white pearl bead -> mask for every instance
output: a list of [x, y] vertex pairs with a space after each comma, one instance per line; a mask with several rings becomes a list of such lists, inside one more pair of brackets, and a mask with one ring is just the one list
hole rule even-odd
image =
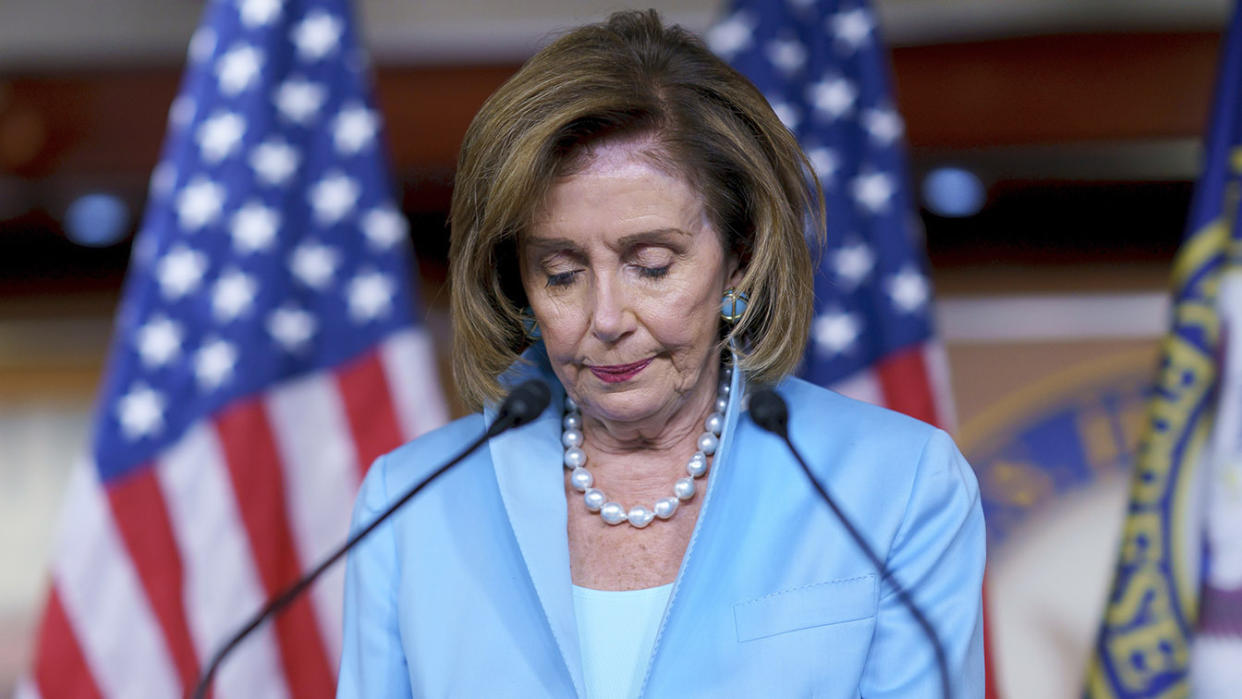
[[627, 513], [623, 507], [619, 504], [614, 502], [608, 502], [603, 505], [600, 511], [600, 516], [607, 524], [614, 525], [619, 524], [627, 519]]
[[562, 442], [565, 447], [580, 447], [583, 442], [583, 434], [580, 430], [574, 429], [568, 429], [563, 432], [562, 438]]
[[684, 477], [677, 480], [674, 486], [674, 494], [681, 500], [689, 500], [695, 493], [695, 484], [693, 478], [689, 477]]
[[584, 494], [584, 501], [588, 510], [592, 512], [598, 512], [606, 502], [606, 496], [601, 490], [594, 488], [588, 488]]
[[636, 528], [642, 528], [648, 525], [653, 519], [655, 515], [652, 511], [642, 506], [636, 506], [631, 508], [627, 516], [629, 523]]
[[723, 413], [727, 410], [728, 406], [728, 399], [725, 397], [717, 397], [715, 404], [715, 412], [719, 413]]
[[731, 386], [729, 382], [721, 382], [718, 389], [718, 395], [727, 397], [731, 391]]
[[694, 456], [688, 462], [686, 468], [687, 473], [692, 477], [696, 478], [700, 477], [706, 473], [708, 465], [706, 457], [702, 452], [696, 452]]
[[724, 425], [724, 417], [719, 413], [713, 413], [705, 420], [705, 429], [715, 435], [720, 435]]
[[577, 411], [579, 408], [578, 404], [567, 394], [564, 400], [564, 406], [565, 410], [570, 412]]
[[571, 483], [574, 488], [580, 492], [584, 492], [593, 485], [593, 476], [590, 471], [581, 467], [577, 467], [571, 473]]
[[564, 416], [563, 421], [563, 429], [580, 429], [582, 425], [582, 420], [580, 415], [576, 413], [572, 413]]
[[654, 504], [654, 515], [660, 518], [666, 520], [673, 516], [676, 511], [680, 501], [675, 497], [667, 497], [661, 499]]
[[721, 368], [721, 375], [726, 379], [731, 378], [733, 371], [732, 367], [726, 366]]
[[719, 441], [717, 436], [708, 432], [704, 432], [698, 439], [698, 449], [708, 455], [713, 455], [719, 445]]
[[585, 466], [587, 460], [585, 452], [579, 447], [571, 447], [565, 450], [564, 457], [564, 466], [571, 469]]

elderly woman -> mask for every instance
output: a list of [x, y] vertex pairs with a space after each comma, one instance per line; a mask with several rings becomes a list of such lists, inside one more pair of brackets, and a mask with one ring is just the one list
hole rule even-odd
[[984, 530], [975, 477], [946, 434], [918, 422], [787, 377], [801, 356], [812, 311], [812, 266], [804, 232], [822, 206], [805, 156], [755, 88], [680, 28], [664, 28], [655, 12], [625, 13], [569, 33], [536, 55], [482, 107], [465, 137], [453, 200], [451, 262], [455, 378], [463, 398], [483, 409], [379, 459], [365, 479], [354, 519], [358, 527], [485, 429], [507, 387], [535, 375], [553, 385], [553, 404], [534, 423], [501, 436], [434, 483], [354, 552], [348, 565], [341, 697], [934, 696], [940, 688], [932, 647], [890, 586], [846, 534], [782, 443], [747, 417], [745, 396], [756, 386], [776, 386], [790, 406], [792, 440], [923, 612], [943, 644], [957, 696], [982, 696], [981, 587]]

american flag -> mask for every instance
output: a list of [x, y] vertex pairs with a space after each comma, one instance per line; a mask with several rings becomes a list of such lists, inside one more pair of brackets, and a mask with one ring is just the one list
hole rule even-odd
[[[346, 536], [355, 489], [373, 458], [446, 420], [428, 336], [414, 320], [413, 263], [405, 221], [394, 206], [374, 108], [347, 0], [212, 0], [192, 39], [182, 88], [171, 108], [165, 149], [151, 179], [148, 207], [137, 239], [95, 419], [90, 453], [72, 479], [51, 563], [51, 583], [30, 673], [19, 685], [18, 697], [172, 697], [186, 694], [210, 656], [241, 622]], [[331, 696], [339, 653], [343, 569], [337, 569], [240, 647], [219, 671], [213, 688], [217, 697]]]
[[847, 395], [891, 408], [949, 429], [954, 419], [945, 355], [933, 332], [930, 289], [921, 236], [910, 191], [903, 139], [904, 126], [892, 100], [885, 49], [878, 35], [876, 19], [866, 3], [855, 0], [739, 0], [706, 35], [709, 46], [755, 83], [787, 127], [796, 134], [824, 188], [829, 239], [815, 280], [816, 314], [802, 372], [805, 378]]

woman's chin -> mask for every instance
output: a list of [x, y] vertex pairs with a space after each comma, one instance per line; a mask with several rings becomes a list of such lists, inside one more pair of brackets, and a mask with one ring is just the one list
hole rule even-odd
[[623, 391], [610, 391], [597, 394], [586, 399], [587, 404], [584, 409], [588, 416], [605, 422], [617, 424], [637, 424], [659, 417], [664, 403], [648, 395], [644, 391], [638, 389]]

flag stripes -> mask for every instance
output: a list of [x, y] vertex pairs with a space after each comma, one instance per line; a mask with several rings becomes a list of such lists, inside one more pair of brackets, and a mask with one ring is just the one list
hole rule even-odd
[[[355, 493], [360, 482], [360, 471], [347, 417], [341, 405], [338, 388], [340, 381], [332, 376], [312, 375], [277, 388], [264, 399], [264, 407], [275, 437], [286, 484], [286, 503], [290, 527], [300, 560], [311, 566], [341, 544], [341, 530], [347, 531]], [[339, 661], [344, 583], [344, 566], [337, 566], [326, 572], [308, 591], [324, 644], [334, 671]], [[313, 472], [318, 476], [312, 479], [298, 477], [299, 470]]]
[[[251, 400], [237, 403], [221, 412], [214, 420], [225, 462], [239, 505], [239, 514], [247, 532], [256, 568], [267, 598], [276, 595], [300, 576], [305, 566], [298, 560], [285, 502], [285, 484], [274, 439], [260, 401]], [[309, 598], [302, 597], [291, 604], [274, 619], [285, 674], [295, 697], [327, 696], [331, 694], [335, 681]]]
[[[264, 604], [265, 595], [250, 554], [250, 546], [238, 512], [217, 435], [208, 424], [198, 424], [162, 456], [156, 468], [162, 498], [168, 506], [173, 533], [185, 572], [186, 583], [183, 591], [191, 630], [201, 664], [208, 663], [220, 644]], [[273, 671], [280, 663], [276, 637], [270, 624], [257, 629], [219, 669], [213, 686], [216, 699], [251, 696], [280, 697], [290, 696], [283, 674]]]
[[931, 388], [929, 374], [925, 362], [922, 344], [892, 353], [876, 362], [875, 369], [884, 398], [883, 405], [928, 423], [939, 425], [940, 421]]
[[[68, 498], [76, 516], [62, 538], [92, 557], [66, 574], [112, 582], [100, 597], [128, 599], [138, 621], [86, 621], [128, 627], [145, 623], [149, 660], [137, 661], [138, 648], [118, 649], [102, 638], [85, 653], [73, 624], [61, 598], [66, 582], [53, 587], [39, 634], [36, 665], [25, 690], [28, 696], [179, 696], [188, 691], [219, 645], [272, 595], [341, 543], [348, 526], [354, 492], [370, 461], [360, 462], [358, 454], [378, 454], [384, 439], [404, 442], [414, 431], [442, 419], [443, 406], [416, 400], [408, 384], [398, 390], [392, 381], [425, 361], [431, 347], [419, 331], [406, 331], [338, 371], [313, 374], [287, 381], [259, 396], [235, 404], [212, 421], [194, 426], [151, 465], [101, 487], [78, 476]], [[214, 697], [331, 695], [338, 662], [344, 570], [337, 568], [324, 575], [303, 599], [277, 618], [273, 628], [260, 628], [220, 667], [214, 686]], [[110, 684], [108, 665], [118, 656], [130, 663], [146, 662], [163, 667], [162, 695], [125, 682], [121, 671]], [[379, 405], [387, 417], [369, 422], [350, 415], [373, 413]], [[90, 495], [93, 487], [106, 495], [106, 505]], [[78, 601], [74, 609], [95, 604], [92, 597]]]
[[[66, 509], [74, 516], [65, 520], [56, 545], [60, 554], [54, 565], [53, 576], [59, 601], [95, 685], [104, 696], [134, 698], [179, 696], [181, 684], [158, 621], [151, 608], [140, 580], [110, 513], [104, 490], [98, 482], [96, 469], [89, 467], [77, 469], [71, 478], [66, 498]], [[51, 662], [55, 672], [62, 672], [60, 659], [52, 657]], [[124, 630], [124, 643], [117, 643], [115, 635], [120, 628]], [[53, 696], [47, 688], [39, 687], [43, 696]]]
[[429, 396], [439, 396], [439, 388], [435, 381], [435, 375], [427, 370], [436, 364], [436, 357], [429, 333], [418, 329], [408, 329], [394, 334], [379, 346], [379, 352], [393, 400], [397, 416], [407, 440], [448, 422], [448, 412], [443, 400], [428, 400]]
[[951, 431], [956, 420], [944, 349], [940, 342], [933, 340], [907, 349], [900, 350], [880, 359], [876, 363], [841, 380], [831, 383], [829, 387], [847, 397], [887, 407]]
[[111, 513], [157, 619], [183, 686], [192, 686], [199, 673], [199, 665], [188, 627], [187, 618], [181, 594], [184, 579], [180, 556], [171, 529], [168, 513], [153, 470], [145, 468], [137, 470], [113, 483], [107, 490]]
[[[350, 425], [357, 451], [357, 462], [364, 471], [377, 458], [391, 449], [393, 445], [403, 443], [402, 434], [392, 407], [393, 403], [380, 357], [377, 352], [368, 352], [358, 360], [342, 368], [338, 373], [341, 396]], [[383, 410], [367, 412], [368, 406], [384, 406]]]
[[[34, 679], [47, 695], [91, 699], [102, 696], [96, 685], [61, 602], [57, 589], [53, 587], [42, 619], [36, 656], [37, 660], [33, 671]], [[16, 696], [23, 699], [34, 699], [37, 691], [27, 681], [19, 685]]]

